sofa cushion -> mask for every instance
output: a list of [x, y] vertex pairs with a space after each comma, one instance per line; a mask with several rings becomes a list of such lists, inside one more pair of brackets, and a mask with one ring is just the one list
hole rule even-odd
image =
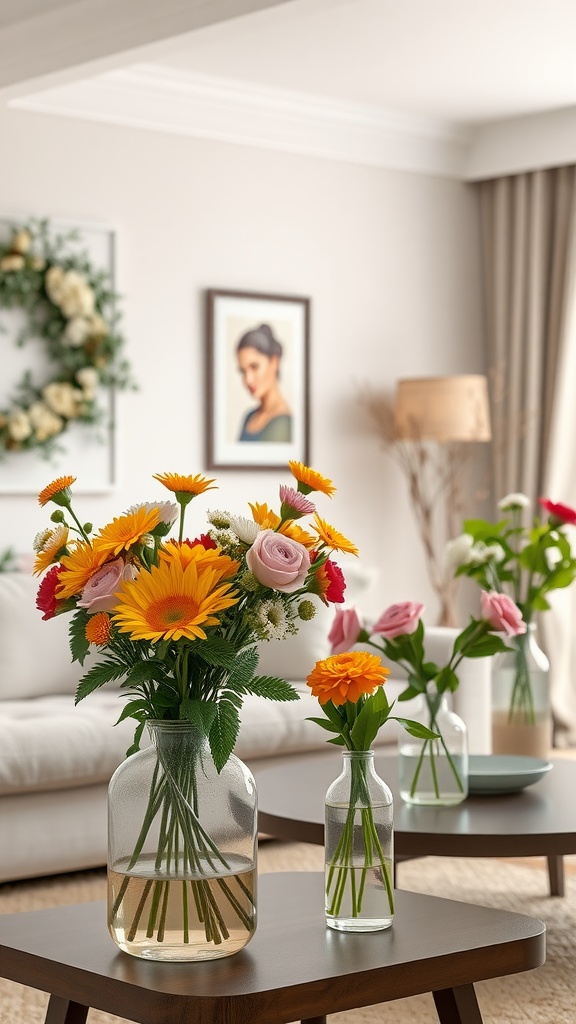
[[1, 656], [0, 679], [0, 699], [19, 699], [50, 694], [74, 693], [83, 670], [78, 664], [72, 662], [68, 637], [69, 615], [58, 616], [48, 621], [43, 621], [41, 613], [35, 606], [38, 584], [38, 580], [23, 573], [0, 573], [0, 646]]

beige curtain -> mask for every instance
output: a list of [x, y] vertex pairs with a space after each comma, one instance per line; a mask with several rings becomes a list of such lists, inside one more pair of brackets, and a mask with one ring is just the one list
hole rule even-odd
[[[576, 167], [570, 166], [527, 173], [479, 183], [483, 253], [488, 363], [492, 384], [494, 498], [518, 490], [528, 495], [536, 506], [540, 494], [576, 506], [576, 404], [572, 388], [576, 380]], [[559, 734], [576, 732], [576, 643], [572, 638], [576, 631], [576, 583], [569, 591], [555, 592], [553, 609], [541, 617], [542, 638], [551, 662], [552, 701]]]

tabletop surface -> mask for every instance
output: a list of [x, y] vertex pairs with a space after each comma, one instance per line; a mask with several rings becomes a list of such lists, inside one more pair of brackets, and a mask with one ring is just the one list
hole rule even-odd
[[104, 901], [0, 916], [0, 976], [68, 999], [149, 1024], [171, 1019], [211, 1021], [289, 1021], [454, 986], [539, 967], [545, 960], [545, 928], [541, 921], [526, 916], [403, 891], [396, 891], [396, 915], [391, 930], [373, 933], [338, 933], [324, 926], [323, 874], [301, 872], [262, 875], [259, 881], [259, 919], [254, 938], [244, 950], [223, 960], [189, 964], [169, 964], [140, 960], [119, 951], [108, 934]]
[[[553, 761], [553, 768], [537, 783], [517, 793], [485, 796], [472, 795], [456, 807], [420, 807], [407, 804], [399, 797], [397, 779], [397, 759], [393, 754], [375, 754], [375, 769], [391, 789], [394, 799], [394, 824], [395, 846], [397, 854], [417, 854], [424, 848], [431, 855], [531, 855], [576, 853], [576, 761], [560, 759]], [[324, 798], [329, 785], [340, 774], [342, 761], [341, 751], [307, 754], [281, 759], [275, 764], [259, 769], [256, 761], [252, 767], [258, 788], [259, 822], [261, 830], [283, 839], [323, 844]]]

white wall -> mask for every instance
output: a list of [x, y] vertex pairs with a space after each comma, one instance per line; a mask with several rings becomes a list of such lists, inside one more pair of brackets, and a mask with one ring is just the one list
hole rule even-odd
[[[382, 572], [366, 601], [376, 611], [391, 600], [424, 599], [431, 622], [436, 606], [424, 574], [420, 547], [400, 470], [381, 450], [361, 407], [362, 384], [392, 390], [397, 377], [483, 370], [478, 242], [475, 198], [472, 186], [442, 179], [260, 149], [6, 110], [0, 114], [0, 214], [16, 217], [43, 216], [116, 224], [119, 237], [119, 289], [123, 295], [123, 325], [140, 392], [120, 394], [120, 481], [115, 495], [78, 499], [79, 514], [99, 526], [134, 502], [156, 498], [162, 489], [150, 477], [158, 471], [204, 472], [204, 290], [210, 287], [308, 295], [312, 298], [311, 353], [311, 463], [339, 486], [336, 497], [322, 506], [328, 520], [359, 543], [362, 561], [378, 564]], [[220, 489], [193, 505], [200, 530], [205, 507], [230, 507], [245, 513], [247, 500], [276, 500], [279, 478], [275, 472], [226, 472], [219, 472]], [[33, 496], [1, 495], [11, 464], [0, 462], [0, 515], [3, 542], [24, 551], [48, 518]], [[39, 488], [53, 479], [49, 466], [41, 466]], [[82, 466], [70, 465], [69, 472], [82, 478]]]

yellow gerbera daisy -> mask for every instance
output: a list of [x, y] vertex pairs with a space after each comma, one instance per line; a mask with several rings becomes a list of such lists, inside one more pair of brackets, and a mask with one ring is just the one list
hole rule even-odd
[[314, 668], [307, 678], [307, 684], [321, 705], [330, 701], [337, 707], [347, 702], [355, 704], [363, 694], [371, 694], [380, 686], [384, 684], [386, 678], [389, 674], [389, 670], [383, 666], [379, 656], [367, 652], [355, 651], [334, 655], [317, 662]]
[[199, 575], [197, 565], [193, 561], [184, 569], [177, 559], [152, 566], [151, 573], [141, 573], [137, 580], [124, 582], [118, 593], [118, 603], [112, 618], [121, 632], [128, 633], [133, 640], [147, 640], [151, 641], [207, 638], [203, 627], [219, 624], [219, 618], [214, 614], [235, 604], [240, 600], [229, 584], [219, 584], [218, 575], [209, 570]]
[[63, 555], [60, 560], [65, 571], [60, 574], [58, 587], [56, 589], [56, 597], [60, 600], [73, 597], [80, 594], [93, 574], [104, 565], [108, 558], [107, 552], [99, 549], [90, 542], [86, 541], [78, 541], [68, 555]]
[[194, 476], [190, 475], [186, 476], [174, 473], [166, 473], [162, 474], [153, 474], [153, 478], [157, 480], [170, 490], [176, 494], [188, 495], [192, 497], [200, 494], [209, 489], [216, 489], [211, 486], [215, 483], [215, 479], [208, 479], [199, 474]]
[[41, 506], [45, 506], [50, 500], [54, 501], [56, 504], [65, 505], [69, 504], [70, 496], [69, 487], [76, 481], [76, 477], [72, 476], [63, 476], [54, 480], [41, 491], [38, 497], [38, 501]]
[[58, 525], [54, 529], [47, 531], [40, 550], [38, 552], [34, 563], [33, 574], [37, 575], [42, 573], [51, 565], [59, 561], [61, 557], [66, 551], [69, 533], [68, 527], [64, 525]]
[[133, 512], [129, 512], [122, 516], [114, 518], [112, 522], [102, 529], [95, 539], [95, 545], [100, 550], [115, 556], [139, 543], [145, 535], [151, 533], [160, 522], [160, 510], [156, 507], [147, 508], [143, 506]]
[[273, 512], [266, 503], [249, 503], [250, 508], [255, 522], [264, 529], [271, 529], [275, 530], [281, 524], [280, 516]]
[[356, 546], [342, 534], [329, 524], [316, 513], [314, 519], [313, 527], [318, 533], [320, 540], [331, 549], [358, 555], [358, 550]]
[[302, 493], [306, 494], [312, 491], [318, 491], [330, 497], [335, 493], [336, 488], [329, 479], [324, 477], [319, 473], [300, 462], [293, 460], [289, 460], [288, 465], [293, 475], [298, 482], [298, 490]]
[[175, 540], [170, 540], [159, 550], [159, 557], [166, 561], [177, 560], [184, 570], [192, 561], [196, 564], [199, 574], [209, 569], [215, 573], [220, 580], [233, 577], [240, 567], [240, 562], [233, 560], [218, 548], [206, 549], [200, 544], [192, 545], [186, 542], [179, 542]]

